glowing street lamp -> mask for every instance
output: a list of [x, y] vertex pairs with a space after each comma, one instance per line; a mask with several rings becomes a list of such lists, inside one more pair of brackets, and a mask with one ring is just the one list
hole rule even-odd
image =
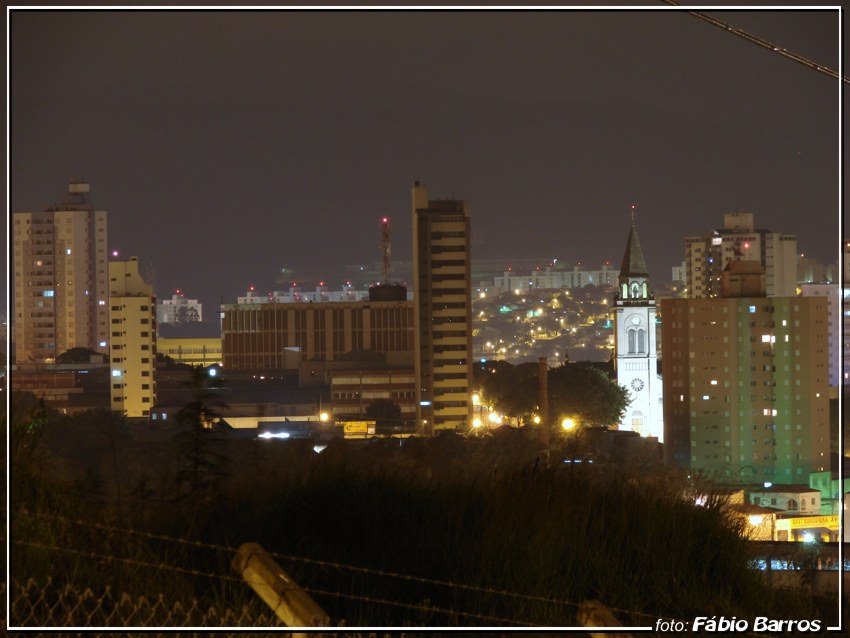
[[561, 421], [561, 425], [562, 429], [566, 431], [570, 431], [574, 429], [576, 424], [574, 419], [568, 417], [564, 417]]
[[328, 412], [326, 412], [322, 411], [319, 416], [319, 420], [324, 423], [328, 422], [330, 418], [330, 416]]

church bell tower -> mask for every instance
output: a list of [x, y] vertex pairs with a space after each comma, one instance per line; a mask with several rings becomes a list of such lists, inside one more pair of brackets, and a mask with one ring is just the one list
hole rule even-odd
[[656, 327], [656, 306], [645, 261], [636, 230], [634, 206], [631, 207], [631, 226], [623, 259], [613, 305], [615, 340], [615, 364], [618, 384], [625, 387], [628, 391], [631, 402], [626, 409], [618, 429], [636, 431], [642, 436], [656, 437], [663, 442], [663, 409], [661, 380], [657, 372]]

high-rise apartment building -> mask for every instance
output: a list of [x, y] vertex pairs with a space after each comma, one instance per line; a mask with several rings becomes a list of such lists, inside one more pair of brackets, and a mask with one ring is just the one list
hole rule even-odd
[[644, 436], [657, 437], [660, 442], [664, 440], [662, 392], [662, 383], [657, 372], [656, 309], [654, 295], [649, 283], [649, 275], [633, 219], [628, 238], [612, 308], [614, 323], [617, 383], [628, 390], [630, 402], [625, 411], [618, 429], [635, 431]]
[[704, 236], [687, 237], [685, 241], [687, 297], [692, 298], [707, 298], [720, 296], [722, 272], [731, 260], [758, 261], [764, 270], [767, 297], [794, 296], [797, 281], [796, 270], [797, 265], [796, 236], [776, 233], [763, 229], [754, 228], [753, 213], [737, 212], [724, 214], [724, 227]]
[[157, 320], [159, 324], [175, 324], [197, 322], [203, 321], [203, 312], [202, 305], [197, 299], [188, 299], [178, 290], [171, 298], [160, 301], [157, 305]]
[[[661, 300], [663, 318], [665, 454], [669, 463], [733, 482], [767, 481], [787, 483], [806, 482], [809, 473], [828, 469], [830, 446], [828, 389], [828, 298], [821, 297], [722, 296], [715, 298]], [[762, 275], [758, 262], [744, 262], [748, 266], [737, 271], [741, 278], [745, 269], [753, 276]], [[739, 290], [754, 289], [739, 282]]]
[[829, 363], [829, 385], [834, 388], [841, 387], [841, 357], [842, 347], [841, 343], [842, 335], [841, 306], [841, 289], [837, 283], [827, 283], [815, 284], [805, 283], [800, 285], [802, 297], [825, 297], [828, 301], [828, 323], [829, 345], [828, 349]]
[[113, 410], [120, 411], [131, 418], [148, 416], [155, 401], [156, 313], [152, 286], [146, 283], [139, 274], [137, 257], [131, 257], [129, 261], [113, 261], [109, 263], [110, 368], [111, 406]]
[[53, 362], [58, 355], [74, 347], [84, 347], [105, 353], [107, 349], [108, 319], [107, 215], [105, 211], [96, 211], [90, 202], [89, 183], [72, 181], [61, 202], [40, 212], [21, 212], [13, 214], [12, 230], [14, 287], [14, 337], [16, 362]]
[[423, 433], [430, 434], [439, 429], [466, 429], [473, 419], [470, 392], [472, 373], [472, 355], [470, 233], [469, 207], [467, 200], [430, 200], [427, 187], [415, 182], [412, 189], [415, 347], [415, 362], [417, 417], [418, 426]]

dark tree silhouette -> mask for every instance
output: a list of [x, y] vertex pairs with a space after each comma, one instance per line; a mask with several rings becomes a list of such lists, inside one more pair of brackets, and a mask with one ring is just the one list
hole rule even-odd
[[181, 461], [177, 476], [177, 483], [182, 492], [181, 496], [201, 499], [210, 498], [228, 474], [227, 457], [217, 449], [224, 443], [217, 425], [221, 418], [220, 410], [227, 407], [212, 390], [210, 378], [202, 367], [193, 368], [191, 379], [185, 384], [193, 389], [195, 398], [178, 411], [175, 418], [181, 430], [175, 437], [179, 445]]
[[[561, 416], [573, 416], [580, 424], [593, 426], [610, 425], [618, 422], [628, 404], [628, 394], [625, 388], [620, 387], [595, 365], [585, 362], [564, 364], [549, 371], [548, 383], [549, 413], [553, 422]], [[474, 387], [483, 394], [484, 400], [500, 412], [514, 419], [527, 418], [536, 408], [538, 401], [538, 366], [534, 362], [515, 365], [500, 361], [476, 365]]]

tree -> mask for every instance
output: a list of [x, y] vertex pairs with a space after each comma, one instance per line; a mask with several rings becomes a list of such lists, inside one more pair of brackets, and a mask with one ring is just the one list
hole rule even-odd
[[10, 399], [11, 414], [4, 416], [10, 430], [9, 439], [10, 448], [11, 496], [13, 507], [27, 506], [33, 509], [36, 505], [36, 501], [45, 493], [44, 468], [49, 466], [49, 458], [44, 439], [44, 427], [49, 419], [56, 418], [57, 413], [45, 405], [44, 401], [31, 392], [21, 391], [12, 391]]
[[[593, 426], [610, 425], [619, 422], [629, 401], [627, 391], [608, 378], [601, 369], [589, 362], [564, 363], [548, 372], [548, 386], [549, 414], [553, 422], [564, 416], [571, 416], [581, 424]], [[484, 400], [498, 411], [514, 419], [528, 418], [538, 407], [538, 365], [534, 363], [514, 365], [501, 361], [488, 363], [476, 368], [474, 387], [484, 395]]]
[[210, 388], [211, 383], [208, 375], [200, 365], [192, 370], [190, 380], [185, 384], [193, 389], [195, 395], [193, 400], [182, 407], [176, 415], [176, 420], [182, 431], [176, 435], [181, 457], [181, 463], [177, 476], [178, 485], [183, 486], [188, 490], [187, 496], [196, 497], [209, 497], [227, 475], [227, 457], [217, 450], [223, 442], [216, 425], [221, 418], [220, 409], [227, 407]]
[[587, 362], [579, 362], [560, 366], [549, 371], [548, 385], [549, 389], [549, 414], [554, 418], [560, 416], [574, 416], [581, 425], [604, 426], [619, 423], [629, 402], [627, 390], [613, 381], [598, 368]]
[[[526, 363], [514, 365], [504, 361], [496, 361], [483, 364], [475, 367], [473, 386], [476, 390], [480, 391], [487, 403], [494, 406], [498, 411], [514, 419], [518, 419], [534, 410], [537, 402], [536, 386], [537, 372], [537, 363]], [[533, 384], [534, 391], [528, 391]]]

